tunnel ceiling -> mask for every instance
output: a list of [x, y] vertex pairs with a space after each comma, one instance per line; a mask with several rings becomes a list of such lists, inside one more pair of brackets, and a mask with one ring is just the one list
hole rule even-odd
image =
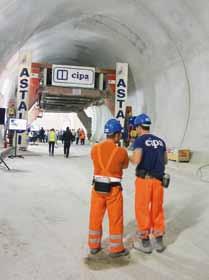
[[98, 65], [112, 67], [118, 61], [128, 61], [134, 70], [139, 65], [148, 72], [156, 70], [164, 64], [168, 66], [180, 58], [179, 52], [192, 55], [206, 47], [208, 43], [208, 36], [209, 30], [208, 21], [209, 1], [183, 0], [168, 1], [164, 0], [124, 0], [98, 1], [68, 0], [64, 1], [42, 0], [27, 0], [23, 4], [22, 0], [12, 1], [0, 0], [0, 23], [1, 43], [0, 48], [1, 70], [3, 70], [8, 61], [22, 48], [33, 50], [33, 61], [45, 61], [51, 63], [66, 63], [78, 65]]
[[[151, 114], [156, 129], [166, 136], [170, 143], [174, 145], [190, 144], [191, 137], [195, 149], [205, 149], [197, 141], [204, 141], [204, 146], [208, 144], [209, 134], [204, 134], [197, 122], [204, 120], [204, 126], [209, 125], [209, 121], [206, 120], [208, 104], [207, 91], [209, 78], [207, 73], [209, 66], [208, 56], [209, 38], [209, 0], [108, 0], [104, 1], [92, 0], [61, 0], [57, 1], [51, 0], [29, 0], [25, 1], [19, 0], [0, 0], [0, 33], [1, 37], [0, 52], [1, 79], [0, 88], [0, 102], [5, 104], [14, 93], [17, 68], [18, 54], [21, 49], [32, 51], [33, 62], [46, 62], [50, 63], [107, 67], [114, 68], [116, 62], [128, 62], [130, 75], [129, 82], [129, 99], [135, 111], [145, 111]], [[193, 131], [194, 126], [199, 130], [198, 137]], [[161, 120], [169, 118], [170, 126]], [[170, 127], [176, 127], [175, 133]]]

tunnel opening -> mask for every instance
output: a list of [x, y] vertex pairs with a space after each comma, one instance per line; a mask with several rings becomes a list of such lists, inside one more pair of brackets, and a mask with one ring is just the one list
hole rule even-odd
[[[52, 112], [56, 113], [63, 112], [69, 113], [72, 112], [76, 113], [86, 130], [88, 135], [92, 134], [92, 129], [91, 118], [88, 117], [85, 110], [91, 106], [101, 106], [105, 104], [109, 105], [109, 109], [112, 110], [114, 106], [114, 98], [115, 75], [115, 70], [113, 69], [90, 68], [78, 66], [62, 66], [39, 63], [32, 63], [32, 76], [30, 88], [30, 98], [29, 103], [30, 109], [29, 118], [32, 119], [40, 115], [42, 111], [47, 112]], [[92, 71], [94, 71], [94, 76], [92, 76], [92, 85], [82, 85], [83, 81], [89, 74], [92, 75]], [[69, 78], [76, 80], [78, 84], [75, 86], [74, 81], [69, 82], [65, 81]], [[110, 102], [106, 102], [111, 97]]]

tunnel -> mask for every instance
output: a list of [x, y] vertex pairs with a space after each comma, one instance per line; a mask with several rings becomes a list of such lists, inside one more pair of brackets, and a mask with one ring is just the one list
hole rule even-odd
[[[13, 207], [11, 203], [3, 206], [0, 222], [0, 238], [3, 250], [0, 258], [6, 257], [0, 264], [5, 279], [25, 279], [24, 275], [30, 276], [30, 268], [34, 279], [61, 279], [65, 280], [76, 279], [105, 279], [105, 272], [110, 278], [133, 279], [143, 278], [150, 279], [208, 279], [209, 275], [208, 265], [209, 251], [206, 222], [209, 212], [206, 200], [209, 196], [208, 190], [209, 130], [209, 119], [208, 115], [209, 99], [208, 91], [209, 81], [209, 2], [204, 0], [176, 0], [172, 1], [160, 0], [114, 0], [110, 1], [80, 0], [38, 0], [34, 1], [0, 0], [0, 32], [1, 36], [0, 53], [0, 107], [8, 108], [10, 100], [14, 99], [17, 86], [18, 61], [20, 52], [28, 51], [32, 52], [32, 60], [36, 63], [98, 67], [102, 69], [115, 69], [118, 62], [127, 63], [129, 68], [127, 105], [132, 107], [133, 115], [145, 113], [152, 118], [152, 131], [164, 139], [169, 148], [188, 148], [193, 153], [189, 165], [171, 162], [168, 168], [173, 175], [176, 189], [165, 195], [171, 203], [166, 205], [169, 218], [167, 222], [170, 227], [168, 233], [171, 237], [169, 250], [166, 256], [154, 257], [150, 260], [146, 257], [139, 259], [135, 256], [128, 269], [127, 261], [111, 264], [102, 258], [89, 266], [80, 262], [75, 252], [76, 248], [71, 245], [68, 252], [76, 255], [76, 261], [69, 257], [74, 266], [71, 271], [67, 271], [68, 262], [65, 258], [61, 264], [62, 255], [67, 238], [64, 233], [59, 235], [56, 228], [51, 239], [61, 244], [57, 251], [52, 249], [50, 258], [54, 263], [46, 265], [46, 271], [38, 261], [39, 251], [34, 258], [30, 257], [36, 267], [30, 266], [25, 258], [30, 248], [18, 241], [22, 238], [12, 230], [16, 223], [20, 236], [23, 222], [20, 217], [11, 227], [6, 222], [7, 207]], [[44, 217], [50, 232], [53, 221], [58, 226], [66, 216], [60, 211], [65, 211], [65, 207], [56, 210], [55, 216], [47, 216], [46, 211], [34, 203], [35, 207], [30, 210], [34, 220], [32, 227], [43, 222], [40, 217]], [[0, 174], [9, 192], [18, 190], [17, 184], [21, 185], [24, 197], [28, 197], [27, 183], [23, 180], [31, 180], [28, 172], [21, 175], [18, 159], [14, 164], [15, 175], [17, 185], [4, 173]], [[95, 135], [101, 138], [104, 124], [112, 115], [106, 105], [97, 103], [94, 107], [92, 119]], [[45, 244], [37, 237], [41, 249], [46, 255], [39, 257], [47, 264], [47, 252], [49, 244]], [[75, 166], [83, 169], [88, 175], [91, 171], [84, 163], [89, 163], [86, 157], [80, 165], [75, 155]], [[89, 192], [82, 190], [73, 192], [72, 205], [76, 206], [77, 196], [84, 197]], [[45, 186], [42, 181], [42, 188], [43, 199], [33, 188], [33, 195], [47, 203]], [[125, 189], [126, 205], [132, 204], [133, 188], [130, 195]], [[80, 218], [89, 204], [83, 197], [83, 207], [77, 211]], [[79, 228], [77, 224], [72, 235], [76, 242], [80, 242], [79, 237]], [[63, 187], [64, 191], [68, 183], [65, 172], [59, 171], [59, 176], [64, 177]], [[54, 189], [58, 200], [62, 195], [57, 188], [50, 185], [50, 196]], [[5, 249], [7, 237], [14, 246], [13, 251]], [[17, 265], [13, 275], [9, 268], [10, 259]], [[19, 255], [23, 262], [19, 264], [11, 254]], [[127, 216], [128, 226], [132, 228], [131, 212]], [[75, 176], [84, 176], [83, 171], [75, 171]], [[42, 227], [41, 236], [47, 237], [47, 232]], [[86, 186], [85, 177], [81, 177], [81, 185]], [[60, 229], [64, 231], [68, 227], [63, 222]], [[37, 177], [40, 163], [35, 162]], [[47, 173], [46, 167], [41, 162], [40, 167]], [[126, 185], [130, 180], [130, 175], [127, 171]], [[84, 112], [79, 112], [81, 119], [85, 119]], [[82, 250], [83, 245], [79, 243], [78, 252]], [[51, 107], [54, 113], [57, 107], [55, 99], [55, 107]], [[73, 207], [66, 207], [67, 211], [73, 211]], [[194, 240], [191, 246], [187, 243], [190, 239]], [[56, 204], [51, 196], [48, 201]], [[185, 254], [179, 251], [185, 246]], [[55, 176], [54, 181], [59, 185], [59, 181]], [[86, 150], [79, 153], [82, 158]], [[17, 204], [21, 201], [18, 193]], [[21, 245], [25, 251], [21, 254]], [[33, 169], [33, 162], [28, 165]], [[36, 177], [35, 184], [40, 184]], [[54, 165], [59, 168], [59, 162]], [[26, 204], [25, 209], [31, 209]], [[88, 119], [87, 126], [91, 127]], [[10, 194], [4, 193], [3, 197]], [[81, 225], [81, 231], [85, 229]], [[16, 201], [13, 196], [12, 201]]]
[[70, 2], [69, 7], [64, 0], [51, 6], [47, 1], [43, 3], [38, 1], [35, 6], [28, 2], [21, 9], [18, 1], [9, 2], [2, 5], [2, 19], [1, 72], [1, 104], [6, 106], [8, 99], [14, 92], [16, 80], [18, 52], [23, 49], [30, 49], [33, 54], [33, 61], [74, 65], [89, 65], [107, 68], [115, 68], [115, 64], [120, 61], [129, 63], [129, 94], [128, 103], [134, 107], [134, 113], [146, 112], [150, 114], [154, 123], [154, 130], [164, 136], [170, 146], [178, 147], [185, 146], [191, 148], [200, 157], [207, 157], [208, 136], [207, 129], [207, 107], [208, 103], [207, 94], [207, 16], [205, 2], [195, 3], [191, 1], [175, 1], [167, 5], [162, 1], [158, 1], [154, 4], [146, 1], [111, 2], [111, 4], [91, 2], [84, 3], [77, 1]]

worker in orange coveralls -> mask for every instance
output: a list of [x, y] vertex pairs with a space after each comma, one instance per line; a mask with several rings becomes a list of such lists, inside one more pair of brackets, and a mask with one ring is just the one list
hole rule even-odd
[[85, 133], [83, 129], [81, 129], [79, 133], [79, 137], [81, 145], [84, 145], [85, 143]]
[[106, 208], [108, 212], [109, 226], [109, 252], [111, 257], [118, 257], [128, 255], [129, 251], [123, 247], [123, 200], [121, 182], [123, 171], [123, 169], [127, 168], [129, 163], [127, 151], [123, 148], [116, 145], [120, 142], [122, 128], [120, 122], [115, 119], [110, 119], [105, 125], [104, 132], [107, 136], [107, 139], [98, 144], [94, 145], [91, 151], [91, 157], [93, 161], [94, 170], [93, 187], [91, 195], [90, 220], [89, 223], [89, 240], [88, 242], [91, 254], [96, 254], [101, 250], [102, 228], [102, 223]]
[[132, 163], [137, 165], [136, 170], [135, 193], [135, 212], [138, 229], [134, 243], [134, 248], [145, 253], [151, 253], [153, 249], [150, 239], [151, 234], [155, 239], [154, 246], [157, 252], [161, 252], [165, 249], [165, 245], [163, 243], [163, 237], [165, 230], [163, 203], [163, 191], [162, 180], [167, 160], [166, 146], [164, 141], [158, 137], [150, 133], [151, 119], [145, 114], [138, 115], [134, 121], [139, 137], [136, 138], [133, 146], [134, 150], [132, 155], [129, 158]]

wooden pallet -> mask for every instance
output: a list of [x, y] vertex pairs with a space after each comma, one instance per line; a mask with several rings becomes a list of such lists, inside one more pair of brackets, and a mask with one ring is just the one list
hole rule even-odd
[[180, 162], [189, 162], [191, 157], [191, 153], [189, 149], [174, 149], [172, 150], [168, 150], [167, 156], [168, 154], [168, 160]]

